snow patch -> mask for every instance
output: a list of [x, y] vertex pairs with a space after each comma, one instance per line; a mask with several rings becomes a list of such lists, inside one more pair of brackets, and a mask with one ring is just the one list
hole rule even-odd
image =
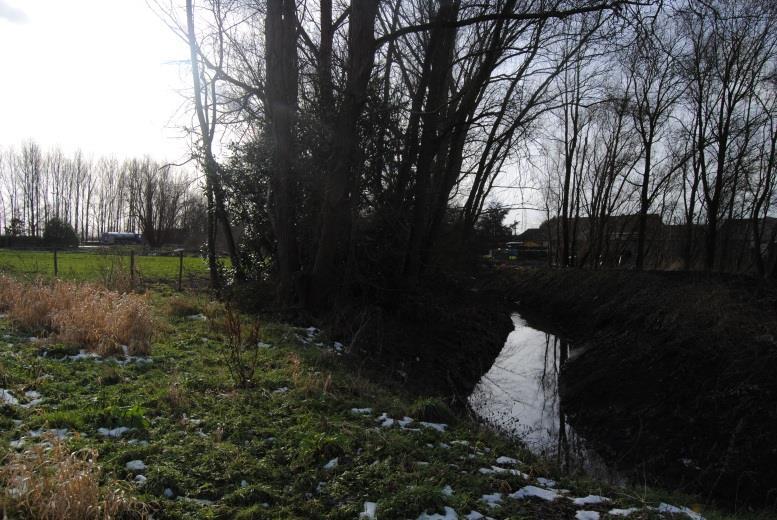
[[485, 503], [492, 508], [497, 506], [502, 502], [502, 497], [501, 493], [495, 493], [491, 494], [486, 494], [481, 496], [480, 501]]
[[554, 491], [529, 485], [520, 489], [514, 493], [509, 495], [510, 498], [519, 499], [523, 499], [533, 497], [548, 501], [553, 501], [561, 496]]
[[130, 471], [142, 471], [146, 469], [146, 466], [143, 461], [139, 460], [134, 460], [130, 461], [125, 464], [125, 468]]
[[452, 487], [449, 485], [445, 485], [441, 491], [442, 495], [450, 497], [451, 496], [454, 494]]
[[18, 398], [14, 397], [10, 390], [0, 388], [0, 402], [11, 405], [18, 405], [19, 403]]
[[339, 463], [339, 457], [335, 457], [337, 458], [332, 459], [326, 463], [323, 467], [323, 469], [327, 470], [331, 470], [337, 467]]
[[554, 488], [557, 484], [554, 480], [542, 477], [540, 477], [536, 479], [538, 483], [542, 486], [550, 488]]
[[447, 424], [441, 423], [434, 423], [421, 421], [419, 424], [424, 427], [436, 430], [437, 431], [443, 433], [445, 432], [448, 426]]
[[401, 419], [396, 421], [399, 425], [402, 428], [406, 428], [409, 424], [413, 422], [413, 419], [409, 417], [405, 416]]
[[63, 359], [67, 359], [73, 361], [85, 360], [92, 359], [97, 359], [101, 357], [98, 354], [86, 351], [82, 349], [83, 350], [79, 350], [79, 353], [75, 355], [67, 356]]
[[497, 466], [491, 466], [491, 468], [480, 468], [478, 472], [485, 475], [492, 474], [508, 474], [513, 475], [520, 476], [525, 479], [529, 479], [528, 475], [516, 469], [504, 468]]
[[496, 464], [501, 465], [515, 465], [520, 463], [517, 459], [506, 456], [501, 456], [496, 459]]
[[122, 426], [111, 429], [107, 428], [98, 428], [97, 433], [101, 436], [112, 438], [119, 438], [126, 432], [130, 431], [130, 428]]
[[576, 506], [580, 506], [592, 504], [599, 504], [611, 501], [606, 497], [595, 495], [589, 495], [585, 497], [575, 498], [574, 497], [573, 502]]
[[367, 415], [372, 414], [372, 408], [367, 407], [369, 408], [352, 408], [351, 411], [352, 414], [361, 415]]
[[629, 516], [634, 513], [640, 511], [640, 509], [635, 507], [625, 508], [621, 509], [619, 508], [608, 510], [608, 514], [612, 516], [621, 516], [625, 517]]
[[453, 508], [446, 506], [444, 508], [444, 514], [435, 513], [433, 514], [421, 513], [417, 520], [458, 520], [458, 516]]
[[375, 420], [377, 421], [375, 422], [379, 422], [381, 427], [389, 427], [393, 425], [394, 421], [392, 418], [388, 417], [387, 413], [385, 412]]
[[363, 504], [363, 511], [359, 515], [359, 519], [375, 519], [377, 518], [376, 514], [377, 504], [374, 502], [365, 501]]
[[576, 512], [575, 519], [578, 520], [599, 520], [600, 516], [600, 513], [595, 511], [580, 510]]
[[661, 513], [680, 514], [684, 514], [693, 520], [704, 520], [704, 518], [701, 514], [697, 513], [689, 508], [685, 507], [679, 507], [672, 505], [664, 503], [660, 503], [657, 509], [657, 511]]
[[36, 430], [32, 430], [29, 432], [29, 436], [34, 438], [38, 438], [46, 434], [52, 435], [58, 439], [61, 440], [67, 437], [68, 433], [68, 429], [64, 428], [65, 429], [52, 429], [46, 430], [40, 429]]

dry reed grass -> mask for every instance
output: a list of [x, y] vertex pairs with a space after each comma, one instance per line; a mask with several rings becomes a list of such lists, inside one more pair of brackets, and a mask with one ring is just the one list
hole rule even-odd
[[48, 333], [65, 343], [82, 345], [103, 355], [121, 352], [121, 345], [127, 345], [131, 355], [148, 355], [153, 329], [153, 324], [149, 307], [144, 297], [136, 294], [120, 294], [95, 285], [58, 281], [47, 283], [38, 281], [26, 284], [5, 276], [0, 276], [0, 309], [6, 311], [10, 320], [17, 326], [34, 333]]
[[11, 454], [0, 469], [0, 481], [3, 489], [0, 496], [0, 503], [4, 512], [14, 518], [20, 517], [47, 520], [67, 520], [71, 519], [102, 520], [121, 518], [148, 518], [147, 506], [133, 498], [116, 480], [110, 480], [100, 487], [101, 471], [96, 461], [98, 452], [89, 448], [73, 452], [68, 451], [66, 444], [52, 436], [47, 439], [48, 443], [39, 444], [21, 453]]

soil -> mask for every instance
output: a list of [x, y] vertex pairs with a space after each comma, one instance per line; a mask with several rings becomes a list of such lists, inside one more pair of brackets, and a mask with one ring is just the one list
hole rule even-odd
[[305, 327], [313, 325], [323, 330], [325, 339], [340, 342], [348, 355], [342, 358], [357, 373], [366, 372], [373, 381], [384, 384], [411, 397], [428, 397], [439, 398], [458, 412], [466, 411], [467, 398], [481, 377], [492, 365], [513, 325], [510, 316], [515, 307], [505, 300], [502, 290], [482, 289], [482, 279], [489, 280], [499, 275], [491, 266], [481, 266], [479, 278], [469, 271], [465, 274], [427, 276], [423, 285], [412, 290], [398, 291], [376, 291], [355, 296], [334, 306], [326, 312], [314, 314], [295, 308], [278, 310], [273, 303], [274, 288], [269, 284], [245, 285], [229, 294], [232, 302], [245, 312]]
[[348, 321], [364, 324], [361, 330], [348, 331], [355, 359], [377, 378], [386, 380], [414, 395], [441, 397], [455, 409], [463, 410], [468, 396], [482, 376], [492, 365], [513, 325], [510, 316], [511, 309], [499, 291], [480, 291], [474, 278], [466, 280], [446, 278], [432, 281], [419, 290], [400, 294], [381, 302], [381, 306], [370, 308], [354, 320], [352, 316]]
[[502, 273], [485, 284], [501, 290], [507, 297], [517, 301], [521, 313], [555, 323], [557, 332], [572, 340], [581, 353], [562, 370], [562, 401], [576, 429], [611, 463], [632, 476], [635, 481], [673, 487], [700, 494], [737, 510], [753, 505], [777, 509], [777, 286], [762, 280], [738, 276], [674, 272], [644, 272], [525, 269]]

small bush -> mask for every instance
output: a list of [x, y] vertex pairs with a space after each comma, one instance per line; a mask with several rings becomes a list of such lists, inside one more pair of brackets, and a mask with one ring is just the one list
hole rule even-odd
[[43, 240], [44, 244], [50, 247], [78, 247], [78, 237], [73, 227], [67, 222], [55, 217], [46, 222], [43, 235]]
[[225, 310], [224, 324], [226, 337], [223, 353], [226, 364], [235, 383], [240, 388], [247, 388], [253, 386], [253, 380], [258, 362], [259, 346], [259, 323], [255, 321], [248, 334], [245, 334], [239, 313], [234, 312], [228, 305]]
[[413, 402], [409, 411], [410, 415], [424, 421], [441, 422], [449, 423], [457, 421], [454, 413], [447, 404], [438, 398], [427, 397], [418, 399]]
[[197, 302], [189, 298], [181, 296], [175, 296], [169, 299], [167, 311], [168, 315], [172, 317], [185, 317], [202, 313], [201, 310]]
[[226, 331], [225, 324], [226, 309], [223, 303], [215, 301], [211, 301], [206, 304], [203, 310], [203, 313], [207, 318], [208, 327], [211, 332], [222, 333]]
[[100, 268], [100, 277], [101, 283], [105, 288], [122, 293], [128, 293], [133, 291], [138, 287], [142, 286], [141, 277], [136, 267], [134, 273], [130, 270], [129, 262], [124, 260], [122, 257], [118, 257], [111, 255], [108, 263]]
[[120, 373], [115, 366], [111, 365], [102, 365], [99, 370], [99, 374], [97, 377], [97, 381], [98, 385], [103, 386], [109, 386], [117, 384], [122, 381], [122, 377]]
[[50, 448], [41, 443], [24, 452], [9, 455], [0, 471], [0, 480], [3, 489], [0, 501], [3, 509], [13, 517], [35, 518], [51, 520], [83, 519], [90, 520], [103, 520], [119, 518], [148, 518], [146, 506], [130, 496], [116, 480], [108, 480], [104, 486], [100, 487], [101, 471], [97, 463], [97, 452], [91, 448], [70, 453], [64, 443], [53, 437], [48, 439]]
[[181, 417], [191, 407], [191, 402], [185, 390], [178, 382], [175, 382], [170, 384], [166, 392], [163, 394], [162, 399], [169, 407], [173, 417]]

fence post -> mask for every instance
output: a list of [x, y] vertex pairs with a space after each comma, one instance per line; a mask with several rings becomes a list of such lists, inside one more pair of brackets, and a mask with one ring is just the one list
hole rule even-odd
[[134, 249], [131, 249], [130, 254], [130, 268], [131, 286], [131, 290], [133, 290], [134, 292], [135, 284], [135, 253]]
[[178, 283], [178, 291], [181, 292], [182, 290], [182, 285], [183, 263], [183, 251], [179, 251], [179, 262]]
[[54, 248], [53, 252], [54, 268], [54, 277], [58, 277], [58, 253], [57, 248]]

